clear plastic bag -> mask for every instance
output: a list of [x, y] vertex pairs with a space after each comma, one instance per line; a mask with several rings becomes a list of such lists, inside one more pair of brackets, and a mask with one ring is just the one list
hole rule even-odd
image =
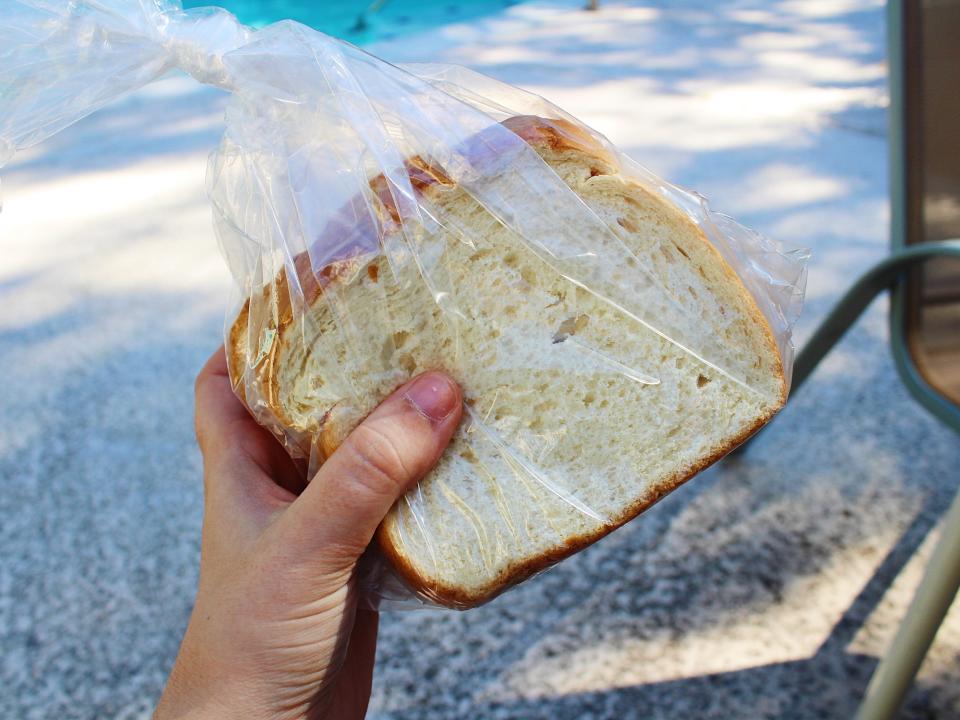
[[[703, 198], [659, 179], [617, 152], [605, 139], [539, 97], [457, 66], [390, 65], [353, 46], [290, 21], [253, 31], [218, 9], [183, 11], [170, 0], [15, 0], [0, 22], [0, 164], [113, 99], [177, 68], [231, 92], [222, 144], [209, 158], [208, 183], [216, 234], [239, 291], [226, 323], [226, 343], [236, 390], [253, 414], [314, 470], [345, 436], [389, 391], [426, 366], [443, 368], [465, 385], [465, 423], [439, 469], [400, 502], [381, 541], [393, 563], [371, 565], [365, 585], [373, 601], [416, 598], [458, 608], [478, 603], [615, 528], [717, 457], [688, 439], [679, 454], [671, 444], [694, 415], [707, 424], [729, 423], [723, 392], [773, 410], [735, 436], [740, 441], [779, 408], [785, 397], [793, 351], [789, 333], [802, 303], [807, 254], [788, 251], [707, 208]], [[743, 317], [717, 303], [709, 281], [674, 282], [693, 261], [683, 247], [654, 234], [639, 244], [634, 221], [606, 216], [608, 196], [585, 192], [590, 183], [611, 183], [610, 202], [639, 206], [652, 226], [661, 221], [688, 237], [701, 237], [717, 273], [733, 271], [768, 326], [782, 371], [773, 385], [735, 336]], [[615, 452], [623, 447], [593, 386], [644, 408], [650, 419], [635, 431], [637, 446], [663, 448], [657, 462], [610, 465], [591, 448], [606, 438]], [[549, 145], [594, 162], [578, 191], [561, 162], [544, 154]], [[716, 378], [719, 397], [698, 406], [688, 376], [701, 388]], [[596, 494], [590, 488], [617, 480], [621, 494]], [[658, 362], [636, 363], [637, 356], [661, 346]], [[544, 397], [579, 397], [575, 411]], [[470, 572], [487, 578], [471, 587]]]

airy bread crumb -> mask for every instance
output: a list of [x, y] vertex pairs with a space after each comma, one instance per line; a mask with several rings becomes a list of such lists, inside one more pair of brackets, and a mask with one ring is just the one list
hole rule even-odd
[[229, 333], [231, 370], [242, 395], [256, 413], [268, 413], [300, 451], [322, 462], [384, 397], [411, 376], [428, 369], [444, 369], [463, 387], [467, 416], [435, 469], [393, 508], [377, 532], [380, 547], [412, 589], [424, 597], [451, 607], [471, 607], [609, 533], [719, 458], [765, 423], [786, 401], [783, 368], [767, 322], [736, 275], [689, 216], [618, 171], [613, 157], [587, 133], [564, 121], [519, 116], [503, 123], [529, 144], [698, 321], [704, 341], [720, 347], [748, 374], [740, 383], [564, 277], [460, 187], [416, 158], [411, 161], [411, 177], [443, 227], [418, 239], [421, 262], [429, 263], [428, 284], [416, 262], [391, 262], [383, 252], [360, 252], [331, 265], [316, 278], [298, 262], [299, 283], [307, 312], [294, 311], [284, 272], [247, 303]]

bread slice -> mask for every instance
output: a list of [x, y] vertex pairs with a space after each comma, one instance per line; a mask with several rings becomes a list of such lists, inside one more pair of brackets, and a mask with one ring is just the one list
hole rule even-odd
[[[314, 274], [305, 255], [296, 259], [295, 289], [283, 271], [246, 304], [229, 332], [230, 365], [239, 390], [255, 414], [280, 430], [296, 451], [321, 463], [386, 395], [413, 375], [428, 369], [444, 369], [463, 387], [466, 416], [436, 468], [392, 509], [377, 532], [379, 546], [403, 579], [418, 595], [449, 607], [472, 607], [611, 532], [736, 446], [771, 418], [787, 399], [783, 367], [769, 325], [740, 280], [687, 213], [622, 173], [614, 158], [594, 137], [570, 122], [525, 116], [505, 121], [645, 264], [689, 316], [698, 319], [705, 344], [722, 348], [744, 373], [738, 378], [705, 361], [564, 276], [441, 171], [417, 157], [407, 167], [420, 200], [444, 225], [418, 238], [420, 263], [391, 260], [370, 220], [329, 230], [351, 236], [333, 244], [349, 250]], [[381, 176], [370, 185], [395, 215]]]

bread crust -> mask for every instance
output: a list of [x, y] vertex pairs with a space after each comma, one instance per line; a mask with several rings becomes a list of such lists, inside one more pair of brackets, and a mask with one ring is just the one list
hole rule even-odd
[[[588, 546], [630, 521], [702, 470], [716, 462], [762, 427], [786, 401], [787, 388], [782, 361], [770, 325], [736, 272], [727, 263], [695, 222], [683, 217], [724, 271], [728, 281], [737, 285], [753, 320], [761, 329], [779, 380], [780, 398], [770, 411], [698, 463], [678, 470], [597, 531], [568, 538], [562, 547], [527, 557], [505, 568], [496, 579], [473, 591], [441, 583], [418, 572], [392, 540], [382, 523], [376, 534], [378, 545], [404, 582], [415, 594], [451, 608], [466, 609], [488, 601], [512, 586]], [[243, 368], [248, 367], [250, 350], [245, 340], [251, 318], [250, 298], [244, 304], [228, 333], [228, 365], [236, 392], [250, 407], [245, 386], [256, 385], [258, 401], [266, 406], [280, 424], [289, 427], [293, 424], [279, 401], [275, 368], [284, 336], [295, 316], [286, 270], [280, 270], [274, 281], [260, 290], [260, 305], [271, 309], [270, 320], [276, 331], [271, 347], [252, 365], [251, 374], [244, 378]], [[374, 256], [383, 226], [400, 221], [385, 178], [381, 175], [370, 181], [371, 190], [380, 202], [379, 227], [370, 227], [370, 235], [347, 247], [343, 257], [332, 260], [315, 274], [306, 253], [298, 255], [293, 262], [299, 287], [297, 294], [308, 307], [321, 299], [322, 290], [352, 276]], [[533, 147], [559, 152], [575, 150], [619, 174], [617, 159], [595, 138], [573, 122], [529, 116], [520, 116], [504, 120], [503, 125]], [[427, 194], [437, 187], [453, 185], [449, 177], [421, 157], [410, 158], [405, 165], [416, 192]], [[343, 431], [328, 426], [329, 411], [313, 432], [317, 439], [312, 448], [320, 465], [335, 450]], [[625, 182], [640, 186], [633, 178], [622, 177]], [[311, 447], [299, 448], [309, 454]], [[258, 328], [251, 336], [261, 336]]]
[[550, 567], [601, 539], [635, 518], [693, 477], [721, 459], [765, 425], [776, 412], [775, 408], [729, 442], [715, 450], [710, 456], [669, 478], [650, 491], [648, 495], [627, 508], [617, 519], [593, 532], [567, 538], [563, 547], [528, 557], [507, 567], [495, 580], [473, 592], [424, 577], [411, 565], [391, 540], [381, 524], [376, 535], [379, 548], [408, 588], [419, 596], [452, 609], [469, 609], [488, 602], [513, 586]]

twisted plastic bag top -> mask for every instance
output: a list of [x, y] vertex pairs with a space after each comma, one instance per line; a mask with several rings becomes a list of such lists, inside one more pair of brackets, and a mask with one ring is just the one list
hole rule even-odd
[[[241, 294], [227, 321], [228, 343], [244, 347], [247, 357], [231, 367], [238, 390], [256, 417], [280, 436], [294, 454], [324, 458], [314, 433], [334, 405], [347, 417], [362, 418], [386, 386], [398, 384], [415, 369], [399, 347], [396, 297], [416, 298], [440, 311], [436, 332], [452, 339], [443, 364], [456, 377], [473, 366], [456, 343], [480, 323], [497, 329], [490, 341], [512, 371], [535, 368], [537, 372], [613, 374], [645, 386], [665, 385], [658, 403], [671, 403], [666, 376], [656, 364], [637, 365], [580, 332], [586, 315], [573, 312], [538, 344], [499, 332], [509, 324], [483, 308], [482, 295], [466, 291], [462, 266], [478, 253], [451, 255], [451, 242], [476, 250], [485, 242], [475, 223], [423, 190], [426, 182], [456, 188], [502, 232], [587, 303], [641, 333], [651, 334], [730, 384], [778, 406], [777, 390], [757, 380], [755, 358], [727, 340], [724, 326], [704, 333], [704, 309], [653, 269], [665, 250], [657, 244], [631, 245], [546, 162], [518, 128], [517, 118], [536, 117], [575, 146], [587, 145], [613, 169], [671, 205], [699, 227], [737, 275], [770, 325], [788, 381], [793, 352], [789, 332], [801, 306], [806, 256], [801, 252], [785, 253], [771, 241], [708, 209], [701, 197], [664, 182], [621, 155], [600, 136], [540, 98], [465, 69], [446, 65], [390, 65], [351, 45], [288, 20], [254, 31], [220, 9], [183, 10], [170, 0], [14, 0], [0, 22], [0, 167], [19, 149], [40, 141], [116, 98], [178, 67], [198, 80], [231, 91], [223, 141], [209, 161], [208, 184], [217, 237]], [[563, 531], [545, 542], [519, 530], [536, 510], [507, 507], [491, 522], [476, 506], [519, 497], [503, 485], [535, 485], [532, 507], [557, 502], [586, 523], [586, 532], [619, 522], [612, 508], [581, 497], [582, 478], [546, 458], [583, 427], [547, 410], [536, 440], [495, 413], [507, 397], [516, 397], [527, 380], [503, 380], [494, 396], [467, 405], [470, 454], [497, 487], [471, 496], [435, 481], [433, 495], [446, 493], [442, 501], [413, 492], [405, 500], [396, 542], [440, 565], [446, 550], [435, 545], [438, 502], [463, 521], [471, 561], [491, 573], [532, 544], [562, 542]], [[276, 351], [279, 330], [294, 319], [305, 352], [318, 337], [310, 309], [322, 301], [340, 352], [339, 397], [294, 411], [278, 412], [274, 386], [263, 378], [265, 359]], [[358, 307], [355, 290], [357, 272], [379, 273], [381, 266], [397, 291], [378, 285], [381, 302]], [[442, 600], [441, 594], [419, 587], [421, 595]], [[235, 322], [238, 311], [247, 315], [241, 328]]]

